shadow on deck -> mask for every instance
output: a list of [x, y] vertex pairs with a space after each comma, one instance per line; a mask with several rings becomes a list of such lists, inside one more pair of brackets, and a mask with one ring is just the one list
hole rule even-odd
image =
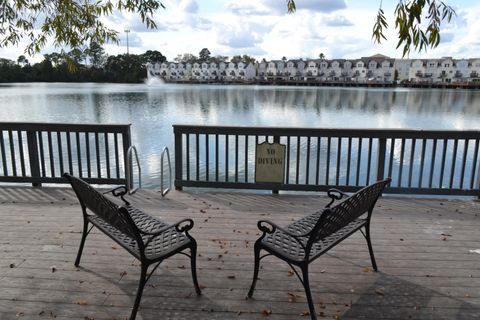
[[[342, 319], [480, 319], [480, 255], [473, 250], [480, 249], [480, 201], [431, 200], [383, 197], [379, 202], [372, 220], [372, 238], [380, 273], [371, 272], [367, 247], [360, 233], [352, 236], [311, 265], [311, 287], [319, 318]], [[310, 319], [303, 314], [308, 310], [302, 286], [284, 263], [274, 258], [264, 260], [254, 299], [245, 300], [253, 271], [253, 244], [258, 236], [256, 225], [257, 219], [268, 218], [284, 225], [324, 206], [328, 199], [314, 195], [263, 195], [248, 193], [216, 193], [172, 192], [164, 199], [157, 190], [143, 190], [132, 198], [133, 204], [170, 222], [189, 216], [196, 221], [192, 234], [199, 244], [198, 275], [204, 292], [200, 298], [195, 295], [187, 258], [180, 256], [169, 259], [155, 272], [144, 293], [138, 319]], [[130, 313], [140, 272], [138, 263], [106, 236], [94, 231], [87, 240], [81, 266], [77, 269], [73, 264], [81, 234], [82, 221], [80, 209], [70, 189], [54, 188], [1, 187], [0, 195], [0, 319], [125, 319]]]

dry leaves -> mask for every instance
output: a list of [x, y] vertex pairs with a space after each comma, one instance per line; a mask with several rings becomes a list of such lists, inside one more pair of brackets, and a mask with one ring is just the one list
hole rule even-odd
[[268, 316], [272, 314], [272, 310], [270, 309], [266, 309], [262, 310], [261, 314], [264, 316]]
[[384, 292], [383, 291], [379, 289], [375, 289], [375, 293], [379, 295], [384, 296]]
[[79, 305], [88, 305], [87, 301], [85, 300], [76, 300], [78, 301], [74, 301], [73, 303]]
[[289, 303], [293, 303], [297, 302], [297, 298], [300, 296], [291, 293], [287, 293], [288, 295], [288, 301]]

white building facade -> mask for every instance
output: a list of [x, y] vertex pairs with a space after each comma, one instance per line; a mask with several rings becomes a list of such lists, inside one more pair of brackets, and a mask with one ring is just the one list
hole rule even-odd
[[168, 62], [147, 64], [147, 77], [159, 77], [167, 81], [226, 82], [280, 81], [333, 82], [381, 83], [446, 84], [459, 84], [480, 83], [480, 58], [464, 59], [455, 59], [451, 57], [446, 57], [438, 59], [395, 59], [382, 55], [376, 55], [369, 57], [363, 57], [359, 59], [303, 59], [262, 61], [256, 64], [240, 62], [204, 62], [182, 63]]

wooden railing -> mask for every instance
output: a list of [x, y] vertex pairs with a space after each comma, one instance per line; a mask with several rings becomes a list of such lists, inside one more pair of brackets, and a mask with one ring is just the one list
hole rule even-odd
[[[480, 131], [442, 131], [371, 129], [321, 129], [258, 127], [241, 127], [174, 125], [175, 143], [175, 186], [178, 190], [184, 187], [206, 187], [311, 191], [324, 191], [332, 187], [339, 187], [347, 191], [354, 191], [372, 182], [388, 176], [392, 178], [392, 182], [385, 192], [394, 193], [451, 195], [470, 195], [479, 196], [479, 178], [480, 174], [479, 153]], [[255, 183], [255, 145], [264, 141], [279, 142], [286, 145], [286, 157], [285, 180], [283, 184]]]
[[130, 125], [86, 124], [28, 123], [0, 122], [0, 182], [8, 182], [31, 183], [36, 186], [46, 183], [65, 183], [62, 173], [67, 172], [80, 177], [90, 183], [99, 184], [125, 184], [125, 169], [127, 150], [131, 144]]

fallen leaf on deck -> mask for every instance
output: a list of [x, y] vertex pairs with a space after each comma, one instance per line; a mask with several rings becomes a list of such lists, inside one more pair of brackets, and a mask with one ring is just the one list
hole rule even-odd
[[268, 309], [264, 309], [261, 313], [262, 315], [267, 316], [271, 315], [272, 314], [272, 310]]
[[78, 300], [73, 302], [75, 303], [73, 304], [82, 305], [87, 305], [88, 303], [84, 300]]
[[375, 289], [375, 293], [379, 295], [382, 295], [383, 297], [384, 293], [384, 292], [379, 289]]
[[57, 267], [55, 266], [51, 266], [50, 268], [52, 273], [56, 272], [57, 271]]
[[300, 316], [304, 317], [305, 316], [309, 316], [310, 314], [310, 312], [308, 311], [303, 311], [305, 312], [301, 312], [300, 315]]
[[288, 271], [288, 276], [293, 276], [294, 274], [295, 273], [291, 270]]
[[289, 303], [295, 303], [297, 301], [297, 297], [296, 295], [291, 293], [287, 293], [289, 297], [288, 300]]
[[236, 278], [235, 275], [230, 275], [226, 277], [229, 279], [235, 279]]

